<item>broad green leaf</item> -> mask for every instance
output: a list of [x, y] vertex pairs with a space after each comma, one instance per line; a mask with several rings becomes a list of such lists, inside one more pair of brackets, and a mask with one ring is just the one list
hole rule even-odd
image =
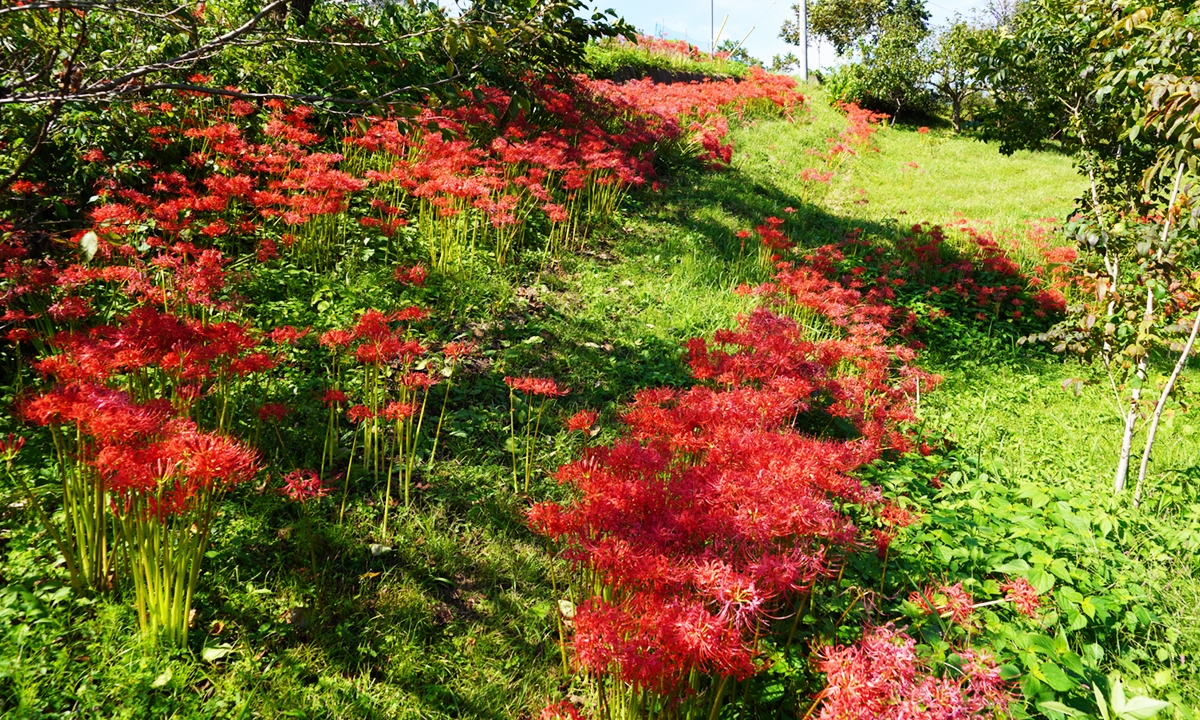
[[1088, 714], [1055, 701], [1046, 701], [1036, 704], [1039, 709], [1060, 713], [1069, 717], [1090, 717]]
[[992, 571], [1005, 574], [1024, 573], [1030, 570], [1030, 565], [1024, 560], [1020, 558], [1016, 558], [994, 568]]
[[1052, 662], [1047, 662], [1042, 664], [1040, 670], [1048, 685], [1055, 690], [1060, 692], [1064, 692], [1075, 688], [1076, 684], [1058, 665]]
[[998, 670], [999, 677], [1003, 680], [1009, 682], [1014, 681], [1020, 677], [1021, 675], [1020, 669], [1013, 665], [1009, 664], [1006, 664], [999, 667]]
[[219, 646], [205, 648], [202, 652], [202, 658], [208, 662], [213, 663], [233, 652], [234, 648], [227, 645]]
[[164, 686], [172, 680], [172, 670], [168, 667], [165, 671], [158, 676], [151, 684], [151, 688], [159, 688]]
[[1142, 696], [1137, 696], [1128, 701], [1125, 705], [1124, 710], [1117, 713], [1118, 717], [1125, 718], [1129, 720], [1147, 720], [1171, 705], [1169, 702]]
[[1123, 683], [1118, 677], [1111, 685], [1110, 691], [1109, 704], [1114, 713], [1118, 715], [1124, 712], [1126, 704]]

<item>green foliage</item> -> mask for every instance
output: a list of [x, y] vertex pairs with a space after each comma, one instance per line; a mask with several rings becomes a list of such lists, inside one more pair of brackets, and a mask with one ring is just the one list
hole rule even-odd
[[982, 137], [999, 142], [1001, 152], [1056, 146], [1072, 150], [1085, 143], [1096, 144], [1112, 137], [1111, 128], [1105, 128], [1097, 116], [1092, 84], [1095, 67], [1090, 42], [1098, 27], [1097, 20], [1088, 14], [1078, 12], [1074, 3], [1067, 0], [1032, 0], [1023, 5], [1011, 24], [1001, 28], [996, 42], [976, 42], [980, 76], [987, 84], [992, 101], [990, 109], [982, 118]]
[[951, 113], [951, 122], [955, 132], [961, 131], [963, 107], [967, 100], [981, 91], [983, 87], [976, 76], [976, 48], [987, 44], [994, 35], [994, 31], [987, 28], [970, 25], [957, 18], [954, 22], [933, 32], [930, 51], [932, 71], [932, 85], [940, 100], [949, 104]]
[[652, 76], [657, 71], [690, 73], [712, 77], [744, 77], [748, 71], [749, 64], [759, 64], [747, 55], [709, 61], [703, 61], [675, 53], [654, 52], [650, 47], [641, 47], [634, 43], [609, 39], [586, 44], [584, 61], [587, 73], [593, 77], [606, 79], [621, 76], [642, 78]]
[[923, 45], [928, 33], [920, 26], [897, 18], [888, 17], [883, 20], [877, 37], [873, 43], [859, 42], [860, 59], [855, 70], [846, 70], [849, 79], [835, 81], [844, 101], [849, 93], [858, 93], [852, 99], [863, 107], [895, 116], [902, 112], [927, 113], [933, 110], [933, 98], [927, 87], [934, 68], [929, 55]]
[[[1010, 476], [1000, 467], [956, 451], [943, 456], [916, 457], [877, 466], [863, 476], [908, 509], [922, 513], [918, 522], [902, 531], [889, 550], [886, 577], [872, 557], [864, 556], [854, 562], [863, 587], [879, 588], [885, 598], [898, 589], [962, 583], [977, 603], [973, 617], [966, 623], [935, 622], [919, 604], [883, 605], [904, 616], [933, 652], [948, 655], [960, 642], [989, 648], [1019, 671], [1021, 693], [1032, 703], [1054, 701], [1085, 712], [1094, 701], [1090, 687], [1113, 668], [1165, 691], [1179, 691], [1172, 678], [1189, 678], [1193, 666], [1185, 649], [1192, 644], [1163, 620], [1176, 611], [1148, 588], [1144, 580], [1154, 575], [1154, 566], [1196, 539], [1200, 521], [1193, 504], [1183, 525], [1152, 513], [1137, 513], [1108, 496], [1103, 486], [1043, 475]], [[977, 604], [997, 596], [999, 583], [1008, 578], [1023, 578], [1042, 596], [1042, 607], [1037, 619], [1023, 617], [1008, 602], [982, 607]], [[1190, 560], [1184, 572], [1196, 572]]]
[[[1156, 161], [1147, 168], [1143, 177], [1143, 186], [1149, 191], [1158, 183], [1169, 183], [1174, 169], [1184, 163], [1193, 176], [1198, 173], [1197, 158], [1200, 154], [1200, 89], [1197, 85], [1196, 68], [1200, 60], [1194, 42], [1200, 26], [1200, 8], [1189, 2], [1160, 1], [1148, 4], [1125, 4], [1113, 16], [1113, 22], [1098, 33], [1096, 41], [1102, 53], [1103, 70], [1097, 81], [1096, 97], [1099, 102], [1107, 102], [1111, 112], [1122, 117], [1130, 142], [1147, 144], [1156, 151]], [[1093, 12], [1098, 14], [1105, 8], [1089, 4]]]
[[[828, 40], [839, 54], [843, 54], [861, 41], [869, 43], [879, 36], [887, 32], [887, 25], [896, 23], [914, 26], [924, 33], [928, 28], [929, 15], [923, 0], [818, 0], [809, 4], [807, 17], [809, 33]], [[778, 36], [793, 45], [802, 45], [800, 15], [802, 10], [798, 4], [791, 7], [797, 19], [785, 21]]]

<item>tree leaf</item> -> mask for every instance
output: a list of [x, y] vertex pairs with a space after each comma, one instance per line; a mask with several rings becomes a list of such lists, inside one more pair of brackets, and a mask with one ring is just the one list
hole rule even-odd
[[97, 234], [93, 231], [89, 231], [80, 238], [80, 246], [85, 255], [87, 260], [91, 260], [98, 251], [98, 247], [99, 239]]
[[1064, 692], [1076, 688], [1076, 683], [1055, 663], [1051, 662], [1047, 662], [1042, 664], [1040, 669], [1048, 685], [1055, 690], [1060, 692]]
[[1090, 717], [1088, 714], [1055, 701], [1046, 701], [1036, 704], [1039, 709], [1060, 713], [1069, 717]]
[[1143, 696], [1137, 696], [1127, 702], [1123, 710], [1117, 713], [1118, 717], [1125, 718], [1129, 720], [1147, 720], [1171, 705], [1168, 701], [1158, 700]]

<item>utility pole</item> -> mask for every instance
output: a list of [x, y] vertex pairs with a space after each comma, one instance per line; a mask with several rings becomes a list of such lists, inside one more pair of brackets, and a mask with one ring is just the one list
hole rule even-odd
[[807, 13], [807, 0], [800, 0], [799, 6], [800, 14], [799, 18], [801, 29], [800, 36], [801, 34], [801, 73], [803, 81], [807, 83], [809, 78], [808, 67], [808, 36]]

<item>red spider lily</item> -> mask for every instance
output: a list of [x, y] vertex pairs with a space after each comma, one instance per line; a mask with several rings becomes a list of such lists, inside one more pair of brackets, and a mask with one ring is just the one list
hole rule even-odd
[[290, 500], [303, 503], [309, 500], [326, 496], [331, 493], [331, 488], [323, 484], [318, 474], [312, 470], [295, 470], [288, 473], [283, 477], [284, 485], [282, 489], [283, 494]]
[[369, 408], [363, 405], [357, 405], [350, 408], [347, 412], [347, 418], [356, 423], [372, 419], [376, 417], [376, 413], [372, 412]]
[[323, 397], [323, 401], [326, 407], [330, 407], [348, 402], [348, 396], [344, 392], [336, 390], [329, 390], [324, 393]]
[[419, 411], [415, 404], [411, 403], [391, 402], [382, 409], [380, 416], [393, 421], [400, 421], [412, 417]]
[[12, 193], [20, 195], [27, 194], [42, 194], [45, 189], [45, 183], [37, 183], [25, 180], [20, 180], [10, 184], [9, 189]]
[[461, 342], [453, 341], [446, 344], [442, 350], [444, 356], [453, 362], [457, 362], [462, 358], [472, 353], [476, 350], [476, 344], [474, 341], [466, 342]]
[[585, 432], [591, 429], [598, 417], [598, 412], [591, 410], [582, 410], [571, 416], [566, 422], [566, 426], [569, 431], [578, 431]]
[[319, 341], [321, 345], [332, 348], [348, 347], [353, 337], [352, 332], [344, 330], [335, 329], [327, 331], [321, 335]]
[[928, 612], [935, 612], [941, 615], [949, 615], [953, 621], [962, 625], [967, 625], [975, 607], [971, 594], [963, 589], [961, 582], [955, 584], [920, 590], [910, 594], [909, 601]]
[[177, 469], [191, 482], [197, 483], [207, 489], [216, 487], [227, 489], [252, 478], [259, 471], [259, 460], [255, 452], [243, 446], [234, 439], [209, 433], [185, 432], [169, 439], [169, 446], [178, 459]]
[[258, 416], [260, 420], [278, 423], [285, 417], [292, 412], [292, 408], [286, 404], [282, 403], [264, 403], [258, 410]]
[[920, 518], [920, 514], [911, 512], [892, 503], [887, 503], [878, 514], [880, 522], [892, 527], [898, 528], [902, 528], [910, 526]]
[[23, 436], [17, 436], [10, 432], [6, 438], [0, 438], [0, 457], [3, 457], [7, 464], [9, 470], [11, 471], [13, 461], [17, 454], [21, 451], [25, 444], [26, 440]]
[[426, 269], [421, 265], [416, 265], [409, 268], [397, 267], [394, 273], [394, 279], [404, 285], [423, 286], [426, 279]]
[[562, 396], [569, 393], [569, 389], [559, 388], [555, 380], [527, 377], [521, 378], [505, 377], [505, 381], [513, 390], [539, 396], [552, 397]]
[[822, 720], [899, 720], [912, 717], [980, 719], [991, 717], [994, 711], [1004, 712], [1011, 699], [994, 660], [987, 652], [962, 649], [958, 653], [963, 659], [962, 670], [936, 676], [914, 652], [915, 641], [889, 626], [869, 628], [858, 645], [827, 648], [818, 668], [826, 674], [826, 688], [821, 694], [823, 702], [819, 716]]
[[1023, 614], [1033, 618], [1037, 618], [1041, 602], [1036, 589], [1024, 578], [1013, 578], [1000, 585], [1000, 589], [1005, 592], [1005, 600], [1012, 602], [1017, 609]]
[[549, 704], [543, 708], [539, 712], [537, 720], [584, 720], [584, 716], [568, 701], [561, 701], [561, 702]]
[[301, 339], [305, 337], [312, 331], [312, 327], [307, 327], [299, 329], [286, 325], [266, 333], [266, 337], [278, 344], [286, 344], [293, 345]]

